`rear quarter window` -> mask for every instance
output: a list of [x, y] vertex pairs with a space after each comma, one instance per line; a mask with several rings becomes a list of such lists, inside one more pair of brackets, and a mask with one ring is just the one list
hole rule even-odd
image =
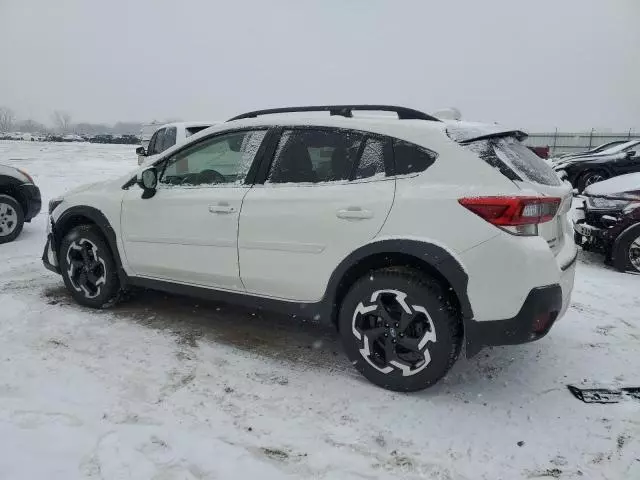
[[395, 174], [400, 175], [423, 172], [433, 164], [437, 158], [437, 154], [427, 149], [411, 143], [401, 140], [394, 140], [393, 149], [394, 147]]

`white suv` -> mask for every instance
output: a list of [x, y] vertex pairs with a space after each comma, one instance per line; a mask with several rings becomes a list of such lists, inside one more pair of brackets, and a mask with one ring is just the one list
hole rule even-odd
[[[548, 165], [520, 143], [523, 132], [460, 122], [443, 122], [421, 112], [399, 107], [349, 105], [276, 109], [248, 113], [201, 132], [163, 153], [154, 164], [126, 177], [70, 193], [49, 204], [51, 229], [43, 258], [47, 267], [61, 274], [68, 289], [80, 304], [98, 308], [112, 303], [122, 289], [138, 286], [258, 306], [334, 323], [338, 329], [348, 357], [366, 378], [387, 389], [407, 391], [422, 389], [440, 380], [455, 362], [464, 343], [469, 357], [485, 346], [522, 343], [542, 338], [565, 312], [572, 292], [577, 252], [567, 218], [572, 199], [571, 186], [562, 183]], [[353, 117], [355, 110], [395, 111], [396, 116]], [[269, 115], [307, 111], [330, 111], [328, 116]]]
[[145, 139], [144, 126], [142, 133], [142, 146], [135, 149], [138, 156], [138, 165], [146, 164], [150, 164], [157, 159], [160, 154], [177, 144], [181, 143], [191, 136], [201, 131], [214, 125], [220, 122], [180, 122], [161, 125], [148, 125], [155, 128], [153, 135], [149, 139]]

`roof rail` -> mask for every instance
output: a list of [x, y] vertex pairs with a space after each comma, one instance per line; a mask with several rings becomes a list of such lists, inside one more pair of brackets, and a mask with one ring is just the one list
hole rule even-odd
[[258, 110], [246, 113], [233, 117], [229, 121], [252, 118], [262, 115], [285, 113], [306, 112], [314, 112], [329, 111], [331, 116], [336, 115], [347, 117], [353, 117], [353, 111], [385, 111], [397, 113], [399, 119], [412, 119], [416, 120], [441, 121], [437, 118], [422, 112], [412, 109], [404, 107], [385, 105], [323, 105], [319, 106], [312, 106], [290, 107], [277, 108]]

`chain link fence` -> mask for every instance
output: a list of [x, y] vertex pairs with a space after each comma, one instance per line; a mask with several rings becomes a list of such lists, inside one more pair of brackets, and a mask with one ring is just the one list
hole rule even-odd
[[587, 132], [559, 132], [557, 129], [553, 132], [531, 133], [525, 142], [528, 146], [537, 147], [549, 147], [551, 155], [584, 151], [606, 143], [617, 141], [627, 141], [636, 139], [640, 139], [640, 133], [631, 130], [621, 133], [599, 132], [594, 129]]

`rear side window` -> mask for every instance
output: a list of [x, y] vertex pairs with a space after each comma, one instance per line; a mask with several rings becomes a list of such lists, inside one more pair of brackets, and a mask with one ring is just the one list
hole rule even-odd
[[395, 171], [396, 175], [401, 175], [422, 172], [431, 166], [435, 161], [437, 154], [417, 145], [401, 140], [395, 140], [393, 148], [394, 149]]
[[542, 185], [557, 186], [563, 184], [553, 169], [542, 159], [515, 138], [511, 137], [500, 137], [475, 141], [464, 145], [467, 148], [471, 150], [490, 165], [499, 170], [510, 180], [524, 180]]
[[345, 180], [349, 179], [354, 168], [363, 139], [363, 135], [358, 133], [327, 130], [286, 130], [282, 133], [266, 183], [315, 183]]
[[360, 160], [356, 169], [355, 176], [352, 178], [358, 179], [369, 178], [375, 176], [384, 176], [385, 172], [385, 158], [390, 158], [390, 141], [382, 138], [368, 137], [360, 155]]

